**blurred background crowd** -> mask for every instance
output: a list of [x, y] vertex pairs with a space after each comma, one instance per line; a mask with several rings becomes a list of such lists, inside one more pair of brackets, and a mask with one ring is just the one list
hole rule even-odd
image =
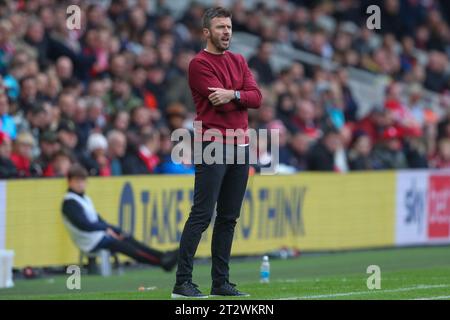
[[[65, 177], [71, 164], [77, 161], [86, 167], [91, 175], [104, 176], [154, 173], [161, 174], [194, 173], [193, 167], [187, 163], [175, 164], [169, 155], [175, 143], [170, 140], [171, 131], [180, 128], [192, 129], [195, 110], [187, 80], [188, 62], [203, 48], [201, 19], [206, 3], [227, 5], [233, 12], [233, 32], [257, 36], [258, 41], [247, 61], [263, 91], [262, 107], [249, 113], [249, 127], [257, 129], [277, 129], [280, 133], [279, 146], [270, 146], [270, 139], [261, 138], [258, 145], [259, 163], [252, 168], [256, 171], [272, 162], [270, 147], [279, 147], [279, 172], [375, 170], [413, 168], [450, 168], [450, 1], [441, 0], [331, 1], [285, 0], [269, 1], [273, 6], [261, 1], [211, 1], [191, 2], [180, 12], [174, 13], [174, 1], [120, 0], [96, 1], [13, 0], [0, 2], [0, 179], [31, 177]], [[363, 110], [349, 82], [349, 67], [388, 77], [380, 103], [369, 103], [371, 109]], [[275, 68], [272, 62], [273, 47], [282, 44], [336, 63], [334, 68], [308, 64], [296, 59], [281, 68]], [[69, 30], [66, 24], [66, 8], [72, 4], [80, 5], [82, 15], [80, 30]], [[381, 30], [368, 30], [366, 7], [375, 3], [381, 7]], [[438, 105], [429, 106], [423, 98], [425, 90], [438, 97]]]

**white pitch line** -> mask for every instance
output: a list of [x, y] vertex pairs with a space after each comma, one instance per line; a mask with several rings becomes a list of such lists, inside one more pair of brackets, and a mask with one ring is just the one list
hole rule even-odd
[[417, 285], [419, 286], [401, 288], [395, 289], [388, 289], [384, 290], [382, 289], [378, 290], [364, 291], [358, 291], [339, 293], [333, 294], [317, 295], [305, 296], [295, 297], [281, 298], [278, 300], [289, 300], [310, 299], [331, 298], [336, 297], [340, 297], [358, 295], [366, 294], [381, 293], [399, 292], [415, 290], [429, 289], [438, 288], [450, 287], [450, 285]]
[[450, 295], [448, 296], [438, 296], [432, 297], [420, 298], [412, 299], [415, 300], [439, 300], [450, 299]]

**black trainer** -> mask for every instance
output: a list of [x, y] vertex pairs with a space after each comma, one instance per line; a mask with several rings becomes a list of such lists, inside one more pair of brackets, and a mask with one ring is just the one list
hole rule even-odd
[[176, 250], [165, 252], [161, 259], [161, 266], [165, 271], [169, 272], [173, 270], [177, 263], [179, 251], [179, 249], [176, 249]]
[[198, 285], [195, 284], [190, 281], [187, 281], [180, 285], [175, 285], [171, 295], [171, 298], [208, 298], [208, 296], [204, 294], [198, 289]]
[[236, 288], [236, 284], [225, 282], [225, 283], [218, 287], [212, 287], [210, 296], [236, 296], [247, 297], [251, 295], [240, 291]]

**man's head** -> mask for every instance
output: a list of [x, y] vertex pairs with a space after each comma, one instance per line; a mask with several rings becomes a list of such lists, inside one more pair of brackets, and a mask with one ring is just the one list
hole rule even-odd
[[124, 156], [126, 151], [127, 143], [126, 137], [124, 133], [120, 131], [116, 130], [113, 130], [108, 133], [107, 137], [108, 143], [108, 152], [110, 157], [115, 158], [120, 158]]
[[211, 48], [218, 53], [222, 53], [229, 48], [231, 42], [232, 32], [232, 24], [231, 20], [232, 16], [231, 12], [224, 8], [220, 7], [214, 7], [216, 8], [211, 8], [205, 11], [202, 19], [203, 33], [207, 40], [208, 48]]
[[87, 181], [88, 173], [86, 169], [82, 166], [80, 164], [76, 163], [76, 164], [72, 165], [67, 175], [68, 182], [69, 188], [78, 193], [84, 193], [87, 185]]
[[52, 158], [51, 163], [52, 166], [54, 171], [54, 175], [58, 177], [64, 177], [68, 175], [69, 171], [71, 168], [72, 160], [69, 152], [63, 149], [61, 149], [54, 154]]
[[333, 128], [328, 128], [325, 132], [322, 139], [323, 143], [323, 145], [327, 148], [329, 152], [334, 153], [336, 152], [341, 144], [341, 138], [338, 130], [337, 130]]

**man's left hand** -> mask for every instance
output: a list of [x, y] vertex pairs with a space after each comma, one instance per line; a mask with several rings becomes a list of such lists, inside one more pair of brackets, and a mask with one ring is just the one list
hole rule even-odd
[[234, 90], [227, 90], [222, 88], [218, 88], [210, 87], [207, 89], [214, 92], [208, 96], [208, 98], [214, 106], [216, 106], [228, 103], [232, 100], [234, 99]]

